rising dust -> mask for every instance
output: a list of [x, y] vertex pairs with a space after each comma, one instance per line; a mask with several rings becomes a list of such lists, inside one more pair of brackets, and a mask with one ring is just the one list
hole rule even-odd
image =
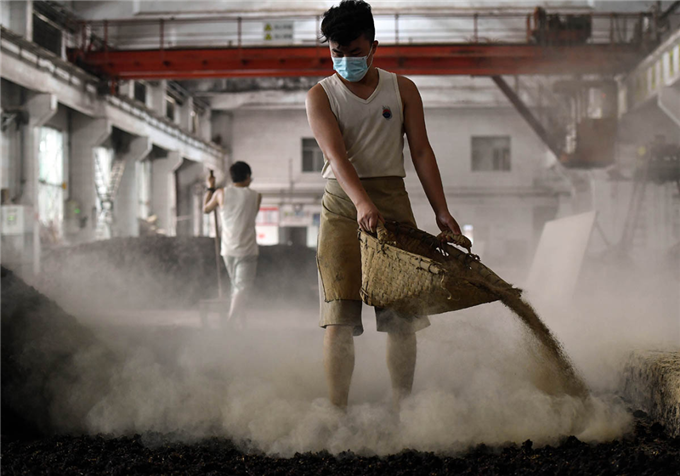
[[[525, 333], [519, 319], [512, 319], [500, 305], [492, 304], [433, 319], [434, 325], [419, 334], [418, 367], [413, 395], [405, 400], [398, 417], [391, 412], [389, 375], [385, 366], [385, 336], [373, 331], [372, 313], [366, 308], [367, 333], [356, 341], [357, 359], [348, 412], [339, 416], [328, 403], [321, 359], [322, 332], [317, 327], [317, 309], [301, 308], [300, 302], [290, 300], [274, 309], [253, 309], [250, 331], [226, 333], [173, 325], [173, 310], [160, 311], [169, 325], [148, 327], [121, 308], [120, 319], [104, 321], [84, 310], [76, 315], [82, 324], [93, 329], [100, 342], [114, 357], [101, 364], [83, 349], [74, 356], [73, 381], [66, 382], [58, 372], [45, 376], [55, 394], [63, 396], [53, 418], [58, 422], [81, 413], [67, 407], [73, 396], [85, 394], [94, 386], [104, 392], [79, 423], [87, 433], [119, 435], [158, 432], [190, 441], [208, 436], [227, 437], [245, 449], [261, 451], [271, 455], [291, 456], [298, 452], [327, 450], [334, 454], [349, 450], [362, 454], [392, 454], [407, 448], [448, 453], [462, 452], [477, 444], [498, 445], [532, 439], [536, 445], [555, 444], [563, 437], [572, 433], [584, 441], [595, 442], [618, 438], [628, 430], [632, 418], [613, 390], [608, 388], [587, 399], [576, 397], [578, 387], [554, 385], [554, 367], [544, 365], [543, 350], [523, 346]], [[108, 279], [124, 283], [134, 270], [121, 270], [116, 261], [89, 260]], [[279, 279], [294, 280], [299, 272], [292, 270]], [[91, 296], [87, 284], [80, 285], [80, 296]], [[601, 370], [595, 359], [583, 368]], [[556, 343], [554, 355], [564, 355]], [[67, 285], [72, 277], [61, 275]]]

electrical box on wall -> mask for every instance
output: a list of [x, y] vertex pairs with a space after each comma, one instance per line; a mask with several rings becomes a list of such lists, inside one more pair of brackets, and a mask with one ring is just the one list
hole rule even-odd
[[30, 273], [32, 268], [33, 253], [32, 248], [32, 234], [34, 223], [33, 214], [34, 212], [31, 206], [9, 204], [1, 206], [1, 227], [0, 231], [1, 237], [0, 243], [1, 245], [2, 265], [16, 272], [21, 276]]
[[65, 231], [68, 234], [76, 233], [81, 229], [85, 227], [87, 222], [87, 216], [82, 211], [78, 201], [72, 200], [68, 200], [65, 204], [65, 211], [64, 215]]
[[30, 224], [30, 207], [19, 205], [2, 205], [2, 229], [1, 231], [2, 235], [21, 235], [28, 231], [26, 228], [27, 224]]

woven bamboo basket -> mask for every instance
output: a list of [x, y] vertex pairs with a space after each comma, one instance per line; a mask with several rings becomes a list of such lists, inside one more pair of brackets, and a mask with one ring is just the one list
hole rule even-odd
[[[519, 295], [521, 291], [503, 280], [480, 262], [478, 257], [470, 252], [471, 242], [462, 235], [446, 235], [434, 236], [421, 230], [394, 222], [389, 222], [379, 226], [376, 234], [359, 231], [359, 238], [361, 245], [362, 275], [361, 297], [366, 304], [377, 307], [393, 309], [401, 313], [413, 315], [430, 315], [463, 309], [499, 300], [498, 290], [511, 291]], [[467, 249], [465, 253], [446, 242], [452, 242]]]

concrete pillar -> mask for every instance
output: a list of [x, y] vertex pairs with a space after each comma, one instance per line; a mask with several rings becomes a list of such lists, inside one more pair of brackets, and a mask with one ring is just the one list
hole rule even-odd
[[[40, 128], [57, 112], [58, 104], [56, 95], [50, 94], [36, 94], [26, 102], [25, 109], [28, 113], [29, 120], [24, 137], [24, 170], [26, 183], [20, 204], [31, 206], [33, 218], [32, 223], [31, 253], [32, 271], [35, 276], [40, 272], [40, 226], [38, 210], [38, 184], [39, 174], [38, 165], [40, 133]], [[24, 272], [30, 271], [27, 268]]]
[[134, 80], [129, 80], [120, 83], [118, 92], [120, 97], [125, 97], [129, 99], [134, 99]]
[[176, 198], [176, 187], [175, 170], [182, 164], [182, 158], [179, 152], [175, 151], [170, 151], [166, 159], [157, 159], [152, 162], [152, 211], [158, 217], [157, 226], [170, 236], [175, 236]]
[[3, 25], [13, 32], [32, 42], [33, 34], [33, 0], [23, 0], [17, 1], [0, 2], [3, 10], [2, 15]]
[[75, 235], [69, 237], [72, 242], [85, 242], [94, 240], [97, 221], [96, 208], [96, 197], [94, 158], [94, 148], [99, 146], [111, 135], [112, 125], [108, 120], [103, 118], [93, 118], [77, 113], [73, 118], [72, 123], [71, 148], [71, 188], [70, 199], [76, 201], [86, 221], [84, 227], [80, 228]]
[[202, 140], [207, 141], [212, 141], [211, 111], [210, 108], [199, 115], [198, 122], [198, 135]]
[[179, 124], [181, 128], [193, 134], [192, 127], [193, 98], [188, 97], [179, 109]]
[[10, 198], [13, 202], [17, 200], [23, 191], [24, 176], [21, 165], [24, 158], [24, 136], [26, 132], [26, 125], [22, 123], [22, 119], [19, 113], [25, 106], [26, 98], [20, 87], [8, 82], [4, 82], [1, 88], [2, 98], [0, 103], [3, 112], [18, 113], [14, 121], [0, 133], [2, 138], [0, 142], [0, 161], [2, 165], [0, 176], [1, 188], [9, 190]]
[[148, 137], [136, 137], [131, 140], [128, 152], [119, 158], [125, 161], [125, 170], [114, 203], [114, 236], [139, 236], [138, 209], [138, 201], [136, 175], [136, 163], [146, 157], [152, 151], [152, 143]]
[[166, 98], [167, 80], [160, 80], [157, 84], [152, 86], [149, 82], [147, 86], [147, 94], [149, 101], [149, 107], [159, 115], [166, 118], [167, 103], [166, 105]]

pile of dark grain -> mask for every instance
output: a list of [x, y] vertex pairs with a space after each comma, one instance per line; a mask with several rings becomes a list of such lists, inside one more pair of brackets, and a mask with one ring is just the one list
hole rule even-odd
[[359, 456], [348, 452], [335, 456], [326, 453], [305, 453], [286, 459], [242, 452], [228, 440], [215, 438], [191, 444], [174, 443], [162, 435], [150, 435], [116, 438], [101, 436], [57, 436], [36, 440], [3, 438], [2, 453], [3, 475], [74, 474], [107, 474], [124, 475], [147, 474], [186, 475], [210, 474], [249, 475], [435, 475], [444, 474], [507, 475], [575, 475], [596, 474], [674, 475], [680, 473], [680, 438], [670, 438], [659, 423], [653, 423], [641, 412], [636, 412], [637, 420], [634, 432], [623, 439], [594, 445], [583, 443], [573, 436], [563, 439], [559, 445], [534, 448], [531, 441], [494, 448], [481, 445], [462, 455], [448, 456], [406, 450], [398, 454], [383, 457]]
[[[9, 269], [2, 267], [2, 347], [2, 434], [48, 434], [58, 428], [62, 431], [82, 431], [88, 411], [109, 391], [111, 373], [120, 364], [112, 352], [88, 330], [54, 301], [72, 306], [127, 309], [185, 308], [195, 306], [200, 299], [213, 297], [217, 294], [214, 243], [210, 238], [175, 238], [156, 236], [139, 238], [122, 238], [53, 250], [44, 257], [42, 274], [37, 284], [43, 293], [25, 283]], [[262, 248], [257, 283], [260, 305], [276, 305], [277, 300], [288, 299], [299, 305], [317, 302], [315, 252], [307, 248], [279, 246]]]
[[[149, 236], [145, 237], [117, 238], [49, 250], [45, 252], [42, 262], [42, 273], [37, 285], [41, 291], [60, 302], [73, 307], [86, 307], [99, 306], [130, 309], [194, 308], [201, 299], [215, 298], [217, 294], [217, 278], [214, 239], [206, 237], [181, 237]], [[255, 292], [273, 302], [283, 299], [313, 303], [317, 299], [315, 250], [300, 246], [277, 245], [261, 248]], [[223, 261], [219, 259], [224, 292], [228, 293], [229, 283]]]
[[56, 304], [25, 283], [10, 271], [3, 267], [1, 285], [1, 337], [2, 425], [3, 443], [6, 435], [21, 435], [25, 436], [51, 433], [58, 428], [62, 431], [83, 431], [85, 417], [94, 404], [108, 392], [108, 372], [115, 364], [113, 354], [73, 317], [65, 312]]
[[620, 440], [593, 445], [586, 444], [571, 436], [562, 440], [559, 445], [536, 448], [528, 441], [521, 445], [510, 444], [493, 448], [481, 445], [461, 455], [446, 455], [407, 451], [385, 457], [361, 456], [349, 453], [334, 456], [327, 453], [307, 453], [284, 459], [246, 451], [224, 438], [207, 439], [190, 444], [179, 443], [174, 435], [150, 434], [124, 437], [82, 436], [83, 419], [91, 407], [108, 391], [109, 377], [106, 369], [116, 368], [115, 357], [91, 333], [53, 302], [3, 268], [1, 288], [2, 344], [2, 473], [6, 475], [75, 474], [195, 474], [322, 475], [351, 474], [355, 475], [452, 474], [680, 474], [680, 437], [671, 438], [661, 425], [652, 421], [642, 412], [635, 412], [636, 422], [634, 431]]

